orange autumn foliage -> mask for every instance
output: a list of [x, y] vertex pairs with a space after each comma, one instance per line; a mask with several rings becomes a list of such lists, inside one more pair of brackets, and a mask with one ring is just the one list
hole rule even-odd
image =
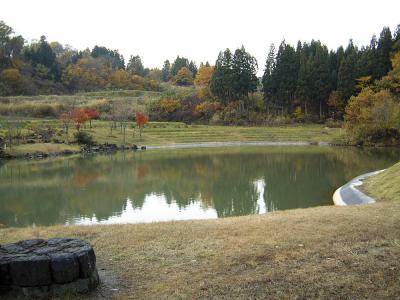
[[73, 119], [76, 130], [79, 131], [81, 127], [82, 126], [89, 120], [89, 116], [86, 114], [85, 109], [75, 109], [72, 114], [72, 119]]

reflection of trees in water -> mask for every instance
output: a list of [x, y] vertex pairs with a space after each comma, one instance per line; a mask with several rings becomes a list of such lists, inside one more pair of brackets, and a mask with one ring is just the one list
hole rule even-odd
[[380, 169], [386, 168], [395, 162], [400, 161], [400, 153], [398, 149], [392, 148], [383, 149], [381, 148], [354, 148], [338, 148], [338, 150], [334, 151], [332, 156], [337, 160], [341, 162], [345, 177], [346, 181], [348, 181], [357, 176], [363, 173], [374, 171]]
[[269, 157], [263, 162], [265, 166], [264, 179], [266, 183], [266, 187], [264, 191], [264, 197], [268, 211], [281, 210], [285, 209], [307, 207], [331, 203], [331, 196], [328, 192], [335, 183], [330, 180], [326, 175], [331, 172], [336, 172], [335, 168], [335, 164], [340, 164], [340, 162], [327, 159], [327, 154], [323, 153], [309, 154], [299, 154], [294, 157], [290, 154], [273, 155], [275, 157]]
[[219, 217], [252, 214], [257, 212], [258, 191], [254, 182], [262, 177], [266, 183], [263, 197], [268, 211], [282, 209], [311, 206], [330, 203], [333, 190], [352, 177], [368, 170], [386, 167], [396, 160], [399, 152], [395, 151], [385, 155], [375, 151], [361, 151], [354, 149], [331, 148], [316, 151], [300, 148], [296, 151], [260, 149], [254, 153], [230, 152], [215, 153], [211, 150], [191, 155], [166, 155], [159, 158], [148, 159], [151, 153], [125, 155], [99, 156], [83, 159], [70, 159], [53, 162], [27, 163], [23, 162], [6, 164], [0, 170], [0, 223], [16, 226], [29, 225], [33, 223], [46, 225], [65, 222], [68, 217], [75, 216], [96, 217], [101, 221], [125, 209], [126, 199], [130, 198], [134, 208], [139, 209], [143, 206], [148, 195], [153, 194], [164, 196], [168, 204], [175, 203], [182, 209], [200, 200], [203, 207], [214, 207]]

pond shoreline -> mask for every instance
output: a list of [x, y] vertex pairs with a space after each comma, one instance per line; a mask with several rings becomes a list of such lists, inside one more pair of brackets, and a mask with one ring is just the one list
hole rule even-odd
[[[40, 151], [28, 152], [16, 154], [11, 154], [0, 149], [0, 162], [22, 159], [27, 160], [42, 160], [50, 158], [62, 157], [66, 157], [74, 155], [80, 155], [84, 156], [98, 154], [103, 154], [130, 151], [156, 150], [163, 149], [180, 149], [203, 148], [233, 147], [250, 146], [311, 146], [334, 147], [355, 147], [359, 148], [359, 146], [345, 144], [341, 144], [318, 141], [275, 141], [268, 140], [264, 141], [254, 141], [250, 142], [242, 141], [201, 142], [197, 143], [175, 143], [160, 145], [140, 145], [132, 144], [121, 145], [105, 143], [103, 144], [95, 144], [90, 146], [86, 145], [80, 145], [80, 150], [71, 150], [67, 149], [58, 151], [48, 151], [50, 152]], [[48, 144], [51, 145], [64, 145], [62, 144]], [[370, 148], [376, 148], [376, 146], [371, 146]], [[388, 148], [386, 147], [377, 147], [380, 148]], [[37, 144], [40, 145], [47, 145], [45, 144]]]
[[160, 145], [141, 146], [137, 145], [121, 145], [119, 146], [115, 144], [96, 144], [91, 146], [83, 145], [79, 151], [64, 150], [57, 152], [27, 152], [22, 154], [14, 155], [1, 151], [0, 152], [0, 161], [5, 161], [17, 159], [38, 160], [42, 160], [47, 158], [64, 157], [75, 154], [88, 155], [104, 153], [112, 153], [124, 151], [152, 150], [165, 149], [178, 149], [201, 148], [231, 147], [250, 146], [337, 146], [324, 142], [294, 141], [269, 141], [243, 142], [230, 141], [226, 142], [211, 142], [189, 143], [179, 143]]
[[212, 142], [190, 143], [182, 143], [170, 144], [155, 146], [147, 146], [147, 150], [162, 149], [171, 149], [194, 148], [205, 148], [224, 147], [247, 146], [309, 146], [314, 145], [327, 146], [330, 144], [320, 142], [318, 143], [303, 141], [269, 141], [247, 142], [237, 142], [231, 141], [233, 142]]
[[333, 197], [333, 201], [336, 206], [345, 206], [359, 204], [369, 204], [377, 202], [375, 199], [367, 195], [360, 191], [357, 187], [363, 185], [363, 182], [366, 178], [377, 175], [381, 173], [387, 169], [383, 169], [385, 170], [380, 170], [363, 174], [354, 178], [344, 185], [340, 187], [334, 192]]

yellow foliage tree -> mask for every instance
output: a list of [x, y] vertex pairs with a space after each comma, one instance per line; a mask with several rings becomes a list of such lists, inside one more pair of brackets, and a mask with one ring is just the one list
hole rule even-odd
[[352, 140], [356, 142], [371, 143], [381, 142], [392, 144], [396, 144], [400, 143], [398, 139], [400, 136], [400, 102], [398, 98], [393, 95], [389, 90], [382, 90], [378, 92], [373, 91], [371, 88], [367, 87], [362, 90], [357, 96], [352, 96], [346, 108], [345, 125], [349, 133]]
[[129, 75], [126, 71], [122, 69], [119, 69], [112, 73], [110, 80], [112, 86], [118, 88], [129, 88], [130, 81], [129, 79]]
[[400, 96], [400, 51], [393, 56], [392, 61], [392, 69], [388, 74], [388, 75], [382, 78], [377, 84], [377, 86], [381, 88], [385, 88], [390, 90], [394, 93]]
[[19, 94], [23, 86], [23, 78], [19, 70], [14, 68], [10, 68], [2, 71], [0, 75], [0, 78], [3, 83], [6, 87], [8, 91], [8, 93], [13, 94]]
[[160, 107], [164, 112], [171, 113], [181, 108], [181, 104], [179, 100], [173, 99], [161, 99], [159, 105], [160, 103]]
[[73, 90], [90, 90], [97, 89], [105, 87], [109, 79], [110, 75], [112, 71], [111, 68], [104, 59], [100, 58], [93, 58], [89, 57], [80, 59], [76, 64], [70, 64], [64, 72], [63, 77], [63, 81]]
[[136, 75], [132, 75], [131, 78], [131, 82], [133, 89], [142, 90], [145, 88], [146, 82], [145, 78], [141, 77], [143, 76]]
[[196, 75], [194, 82], [196, 86], [208, 86], [210, 82], [214, 71], [214, 67], [212, 66], [206, 67], [208, 66], [202, 65], [201, 65]]
[[341, 119], [343, 115], [344, 111], [344, 103], [338, 91], [332, 91], [329, 96], [328, 101], [329, 113], [332, 119]]
[[186, 67], [182, 67], [179, 71], [175, 77], [175, 84], [181, 86], [185, 86], [192, 85], [193, 83], [193, 78], [192, 74], [188, 68]]
[[214, 69], [214, 67], [210, 66], [201, 65], [194, 81], [195, 84], [197, 89], [197, 93], [200, 100], [205, 101], [210, 101], [214, 98], [210, 90], [209, 85], [209, 84], [211, 80]]

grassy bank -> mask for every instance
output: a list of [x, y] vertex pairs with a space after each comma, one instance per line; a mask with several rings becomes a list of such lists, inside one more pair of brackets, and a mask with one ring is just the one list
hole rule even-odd
[[[88, 125], [83, 130], [92, 135], [95, 143], [113, 143], [119, 145], [125, 144], [150, 145], [162, 145], [178, 143], [221, 142], [243, 142], [266, 141], [295, 141], [318, 142], [331, 142], [340, 139], [341, 133], [341, 129], [335, 128], [328, 128], [321, 125], [309, 125], [277, 127], [251, 127], [229, 126], [189, 125], [183, 123], [169, 122], [153, 122], [146, 125], [141, 136], [138, 129], [133, 127], [133, 123], [127, 124], [125, 131], [121, 127], [111, 128], [112, 122], [104, 121], [93, 121], [91, 129]], [[28, 135], [32, 133], [35, 128], [45, 128], [49, 126], [56, 131], [54, 138], [60, 141], [64, 141], [68, 139], [62, 130], [62, 125], [60, 121], [55, 119], [25, 119], [21, 121], [21, 131], [22, 135]], [[21, 145], [15, 145], [8, 150], [9, 154], [16, 155], [30, 149], [25, 143]], [[68, 141], [73, 141], [73, 137], [74, 129], [69, 129]], [[6, 136], [7, 132], [6, 124], [2, 129], [0, 127], [0, 135]], [[60, 151], [64, 150], [68, 150], [69, 146], [64, 144], [58, 144]], [[3, 118], [3, 123], [8, 122]], [[44, 151], [47, 147], [42, 147]]]
[[364, 185], [361, 187], [363, 191], [375, 198], [381, 201], [400, 201], [400, 163], [398, 163], [383, 172], [375, 176], [367, 178]]
[[323, 207], [277, 212], [264, 215], [230, 218], [206, 221], [189, 221], [131, 225], [90, 226], [68, 227], [58, 226], [16, 229], [8, 228], [0, 230], [0, 244], [29, 238], [63, 236], [83, 238], [93, 244], [98, 258], [98, 266], [104, 283], [98, 293], [92, 297], [150, 299], [173, 298], [296, 298], [396, 298], [400, 293], [400, 264], [398, 258], [400, 254], [400, 230], [398, 221], [400, 217], [400, 202], [383, 202], [372, 205], [341, 207]]
[[[183, 123], [177, 123], [173, 122], [167, 123], [159, 123], [155, 122], [146, 126], [141, 138], [137, 129], [131, 128], [127, 128], [125, 136], [127, 143], [133, 143], [149, 145], [161, 145], [179, 143], [188, 143], [226, 141], [307, 141], [314, 142], [323, 141], [327, 142], [338, 137], [340, 133], [340, 129], [332, 129], [319, 125], [294, 126], [278, 127], [251, 127], [229, 126], [191, 125], [187, 125]], [[93, 136], [95, 140], [102, 143], [107, 141], [122, 145], [124, 136], [120, 129], [114, 129], [111, 135], [109, 123], [99, 121], [94, 124], [95, 128], [89, 131]]]

